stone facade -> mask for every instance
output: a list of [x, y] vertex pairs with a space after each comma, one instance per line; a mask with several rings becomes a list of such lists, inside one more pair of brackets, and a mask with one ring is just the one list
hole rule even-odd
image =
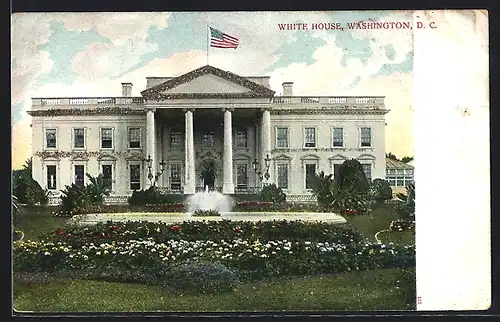
[[[81, 184], [86, 183], [85, 172], [95, 176], [102, 172], [111, 184], [113, 200], [121, 200], [135, 189], [145, 189], [153, 183], [147, 175], [163, 170], [154, 184], [167, 192], [190, 194], [209, 186], [228, 194], [255, 193], [264, 183], [277, 183], [294, 201], [310, 196], [308, 173], [323, 171], [330, 173], [347, 158], [357, 158], [363, 165], [366, 173], [372, 179], [385, 177], [385, 109], [383, 97], [305, 97], [292, 95], [292, 82], [283, 83], [283, 92], [288, 96], [275, 96], [269, 85], [269, 77], [242, 77], [208, 65], [178, 77], [147, 78], [148, 88], [141, 92], [142, 97], [130, 97], [133, 84], [123, 83], [122, 97], [92, 98], [34, 98], [31, 112], [33, 135], [33, 177], [45, 188], [50, 188], [56, 197], [59, 190], [74, 182]], [[263, 174], [267, 172], [270, 178], [256, 174], [255, 167]], [[268, 169], [265, 159], [269, 154]]]

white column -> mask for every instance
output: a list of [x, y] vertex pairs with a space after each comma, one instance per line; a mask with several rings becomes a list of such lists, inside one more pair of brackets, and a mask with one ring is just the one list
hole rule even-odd
[[224, 130], [223, 169], [223, 194], [234, 194], [233, 172], [232, 137], [232, 109], [224, 109]]
[[[261, 132], [261, 160], [260, 162], [261, 166], [261, 170], [264, 176], [266, 171], [265, 160], [267, 153], [271, 158], [271, 128], [270, 109], [263, 109], [262, 121]], [[264, 177], [263, 181], [267, 183], [273, 182], [271, 177], [266, 181]], [[272, 174], [271, 166], [268, 171], [271, 176]]]
[[[155, 109], [147, 109], [146, 132], [146, 137], [147, 141], [146, 150], [146, 157], [151, 156], [152, 161], [152, 165], [151, 172], [154, 176], [156, 163], [155, 152]], [[148, 188], [151, 186], [151, 182], [148, 177], [149, 173], [148, 164], [146, 163], [144, 164], [145, 182], [145, 187]]]
[[185, 175], [184, 194], [195, 194], [195, 164], [194, 141], [193, 111], [192, 109], [186, 109], [185, 112], [185, 131], [186, 135], [185, 142]]

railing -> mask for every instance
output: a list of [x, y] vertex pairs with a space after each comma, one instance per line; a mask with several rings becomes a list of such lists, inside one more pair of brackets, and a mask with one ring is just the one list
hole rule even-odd
[[184, 194], [183, 188], [182, 187], [179, 189], [172, 189], [168, 187], [157, 187], [157, 189], [160, 193], [165, 194]]
[[383, 96], [372, 96], [368, 97], [352, 96], [334, 96], [336, 97], [328, 96], [277, 96], [272, 98], [272, 103], [277, 104], [381, 104], [385, 101]]
[[[235, 194], [259, 194], [261, 191], [261, 187], [237, 187], [236, 185], [235, 190]], [[199, 186], [195, 188], [195, 192], [203, 192], [205, 191], [205, 187]], [[208, 189], [210, 190], [214, 190], [220, 192], [221, 194], [223, 190], [221, 186], [218, 186], [213, 189]]]
[[139, 105], [144, 104], [144, 97], [89, 97], [85, 98], [81, 97], [76, 97], [74, 98], [33, 98], [33, 105], [38, 106], [46, 106], [69, 105], [74, 105], [78, 106], [87, 105], [132, 105], [130, 104]]

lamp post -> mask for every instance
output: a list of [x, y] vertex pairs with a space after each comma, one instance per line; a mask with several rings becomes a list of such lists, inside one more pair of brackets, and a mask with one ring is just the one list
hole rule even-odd
[[153, 159], [152, 161], [151, 155], [148, 155], [148, 159], [143, 160], [147, 162], [148, 170], [148, 178], [150, 181], [152, 187], [155, 187], [157, 181], [164, 171], [165, 163], [163, 158], [159, 163], [160, 167], [160, 170], [153, 174], [152, 169], [152, 165]]
[[259, 163], [257, 159], [254, 160], [253, 165], [254, 170], [256, 173], [261, 183], [265, 178], [266, 182], [266, 184], [270, 177], [269, 170], [270, 166], [270, 162], [271, 160], [269, 154], [267, 154], [265, 160], [264, 158], [265, 166], [265, 171], [263, 174], [259, 167], [258, 168]]

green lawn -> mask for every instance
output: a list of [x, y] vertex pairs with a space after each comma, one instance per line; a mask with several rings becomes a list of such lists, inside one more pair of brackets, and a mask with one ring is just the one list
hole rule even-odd
[[45, 209], [35, 207], [33, 208], [23, 207], [22, 213], [19, 215], [15, 224], [15, 228], [23, 231], [26, 240], [39, 240], [42, 235], [64, 226], [68, 218], [56, 217], [51, 214], [57, 209], [53, 207], [49, 207]]
[[[345, 217], [349, 225], [358, 230], [366, 237], [372, 241], [375, 241], [375, 234], [380, 231], [389, 228], [390, 223], [394, 220], [399, 219], [398, 215], [393, 212], [391, 204], [383, 204], [372, 208], [370, 215], [350, 216]], [[379, 238], [384, 242], [389, 242], [409, 244], [413, 244], [415, 239], [413, 232], [405, 232], [401, 233], [397, 232], [393, 232], [389, 233], [380, 233]]]
[[405, 305], [406, 296], [412, 296], [396, 289], [397, 271], [392, 269], [350, 273], [336, 276], [320, 276], [305, 278], [281, 278], [266, 282], [241, 285], [232, 294], [218, 295], [178, 296], [168, 294], [158, 286], [83, 280], [57, 279], [44, 283], [36, 283], [15, 279], [14, 286], [15, 290], [14, 305], [16, 311], [56, 312], [133, 312], [182, 311], [186, 312], [233, 311], [305, 311], [320, 310], [324, 311], [355, 310], [400, 310], [415, 309]]

